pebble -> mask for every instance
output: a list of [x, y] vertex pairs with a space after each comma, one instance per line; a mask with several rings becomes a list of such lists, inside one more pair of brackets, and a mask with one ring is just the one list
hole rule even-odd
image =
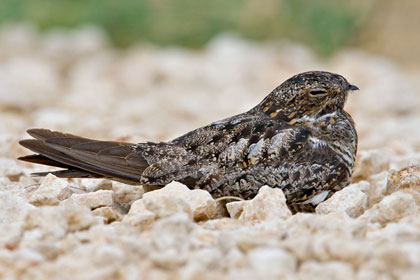
[[321, 214], [327, 214], [333, 212], [340, 211], [344, 211], [348, 215], [353, 218], [357, 217], [362, 214], [367, 207], [367, 195], [361, 190], [364, 186], [360, 186], [360, 183], [349, 185], [349, 186], [333, 194], [329, 199], [324, 202], [319, 204], [316, 208], [316, 213]]
[[258, 194], [252, 200], [246, 201], [232, 202], [227, 204], [226, 206], [231, 217], [237, 218], [238, 220], [246, 222], [252, 222], [276, 219], [287, 219], [292, 215], [286, 204], [286, 200], [284, 194], [280, 188], [271, 188], [267, 186], [262, 186], [259, 190]]
[[9, 244], [9, 246], [15, 246], [12, 244], [17, 244], [20, 239], [21, 235], [23, 231], [25, 222], [25, 218], [28, 212], [34, 208], [31, 204], [30, 204], [23, 198], [6, 191], [0, 191], [0, 245], [3, 246]]
[[369, 209], [362, 215], [358, 219], [369, 221], [371, 223], [375, 223], [386, 224], [392, 222], [398, 222], [398, 220], [404, 217], [412, 215], [419, 215], [419, 210], [415, 200], [411, 194], [400, 191], [398, 191], [386, 197], [380, 202]]
[[68, 181], [64, 179], [58, 178], [52, 174], [48, 174], [42, 181], [39, 187], [30, 197], [29, 202], [35, 206], [50, 205], [57, 205], [61, 201], [66, 199], [70, 197], [70, 190]]
[[112, 206], [113, 204], [113, 192], [110, 190], [99, 190], [95, 192], [94, 192], [79, 194], [74, 194], [69, 198], [79, 204], [87, 207], [91, 209], [93, 209], [106, 206]]

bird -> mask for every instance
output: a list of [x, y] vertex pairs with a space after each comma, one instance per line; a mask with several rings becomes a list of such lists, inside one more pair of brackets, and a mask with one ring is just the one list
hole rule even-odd
[[350, 183], [357, 150], [358, 137], [353, 119], [344, 109], [348, 93], [359, 89], [339, 74], [322, 71], [310, 71], [298, 74], [288, 79], [270, 93], [257, 105], [246, 112], [208, 124], [167, 142], [153, 142], [131, 143], [95, 140], [60, 132], [37, 128], [27, 130], [32, 139], [21, 140], [19, 144], [35, 153], [18, 159], [28, 162], [61, 168], [61, 170], [33, 173], [36, 176], [45, 176], [50, 173], [63, 178], [106, 178], [147, 187], [160, 188], [173, 181], [177, 181], [192, 189], [202, 189], [207, 191], [215, 198], [233, 196], [245, 199], [252, 199], [263, 185], [282, 189], [289, 209], [293, 212], [314, 212], [317, 205]]

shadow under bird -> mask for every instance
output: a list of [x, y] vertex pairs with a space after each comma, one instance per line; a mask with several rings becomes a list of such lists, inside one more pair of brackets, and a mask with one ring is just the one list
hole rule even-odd
[[334, 193], [349, 184], [357, 150], [357, 135], [352, 118], [343, 108], [349, 91], [359, 89], [340, 75], [328, 72], [314, 71], [295, 75], [276, 88], [259, 104], [247, 112], [215, 122], [197, 129], [168, 142], [149, 142], [136, 144], [108, 141], [100, 141], [44, 129], [31, 129], [27, 132], [34, 138], [20, 141], [21, 145], [37, 153], [19, 158], [24, 161], [63, 168], [63, 170], [38, 173], [33, 175], [44, 176], [49, 173], [66, 178], [108, 178], [128, 183], [148, 186], [161, 187], [173, 181], [181, 182], [190, 188], [207, 190], [214, 198], [225, 196], [235, 196], [247, 199], [254, 197], [261, 186], [266, 185], [283, 189], [288, 205], [293, 212], [302, 211], [314, 211], [316, 206]]

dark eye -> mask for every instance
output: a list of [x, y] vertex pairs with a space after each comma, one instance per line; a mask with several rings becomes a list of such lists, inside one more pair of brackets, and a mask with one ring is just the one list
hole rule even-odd
[[325, 89], [320, 88], [316, 89], [310, 90], [310, 92], [309, 92], [311, 96], [319, 96], [326, 95], [327, 93], [327, 91]]

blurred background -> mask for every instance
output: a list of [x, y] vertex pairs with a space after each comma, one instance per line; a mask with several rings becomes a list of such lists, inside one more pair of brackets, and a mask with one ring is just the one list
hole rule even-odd
[[348, 98], [347, 110], [354, 116], [359, 132], [361, 149], [386, 148], [395, 153], [408, 154], [420, 151], [419, 120], [420, 112], [420, 36], [418, 31], [420, 2], [408, 0], [393, 1], [389, 0], [218, 0], [208, 1], [186, 0], [1, 0], [0, 6], [0, 153], [12, 158], [23, 151], [16, 144], [17, 139], [24, 137], [26, 128], [45, 127], [95, 137], [130, 141], [167, 140], [212, 121], [245, 111], [254, 106], [275, 87], [294, 74], [309, 70], [324, 70], [338, 72], [362, 89]]
[[181, 46], [195, 49], [204, 47], [211, 39], [223, 32], [230, 31], [243, 37], [259, 41], [285, 39], [309, 45], [320, 56], [328, 57], [344, 47], [358, 47], [371, 52], [391, 57], [402, 63], [415, 67], [420, 65], [420, 55], [418, 51], [420, 36], [418, 32], [420, 4], [418, 1], [404, 0], [399, 1], [385, 0], [316, 0], [312, 1], [298, 0], [235, 0], [227, 1], [221, 0], [205, 1], [183, 0], [124, 0], [120, 1], [110, 0], [2, 0], [0, 4], [0, 23], [7, 24], [18, 22], [29, 22], [42, 31], [46, 31], [59, 28], [78, 28], [86, 24], [98, 26], [106, 33], [115, 47], [126, 47], [139, 42], [148, 42], [162, 46]]

